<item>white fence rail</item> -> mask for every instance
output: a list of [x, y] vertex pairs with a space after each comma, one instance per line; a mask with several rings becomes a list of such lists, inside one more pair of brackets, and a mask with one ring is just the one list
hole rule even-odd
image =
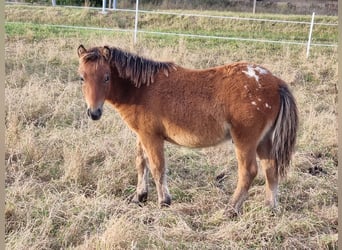
[[[311, 22], [303, 21], [281, 20], [258, 18], [235, 17], [229, 16], [223, 16], [200, 14], [181, 13], [164, 11], [157, 11], [139, 10], [139, 0], [136, 0], [136, 7], [134, 10], [130, 9], [117, 9], [113, 3], [113, 8], [105, 8], [106, 4], [106, 0], [103, 0], [103, 8], [74, 6], [61, 6], [59, 7], [72, 8], [84, 8], [102, 11], [100, 12], [107, 15], [108, 11], [129, 12], [135, 12], [134, 29], [108, 28], [75, 26], [44, 24], [46, 26], [75, 29], [81, 29], [102, 30], [118, 32], [133, 32], [133, 40], [135, 44], [137, 41], [137, 34], [142, 33], [160, 35], [186, 37], [209, 39], [216, 39], [236, 41], [242, 41], [266, 43], [297, 45], [307, 46], [307, 57], [309, 57], [310, 48], [311, 46], [328, 47], [337, 47], [337, 44], [331, 43], [312, 43], [312, 34], [314, 26], [318, 25], [327, 26], [337, 26], [339, 23], [328, 23], [314, 22], [315, 13], [312, 14]], [[247, 21], [262, 22], [283, 23], [303, 25], [308, 25], [308, 41], [297, 41], [275, 40], [236, 37], [218, 36], [207, 35], [189, 34], [169, 32], [149, 31], [141, 29], [138, 29], [138, 17], [140, 13], [162, 15], [170, 15], [192, 17], [199, 17], [221, 19], [225, 19]], [[6, 2], [6, 4], [18, 4], [20, 3]], [[28, 5], [24, 6], [36, 7], [40, 7], [42, 6]], [[54, 0], [52, 0], [53, 6], [56, 6]]]

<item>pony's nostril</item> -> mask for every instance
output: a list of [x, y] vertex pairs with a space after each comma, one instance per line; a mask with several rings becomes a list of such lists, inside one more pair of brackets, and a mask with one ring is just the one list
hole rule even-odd
[[87, 115], [93, 120], [99, 120], [102, 114], [102, 110], [100, 108], [98, 109], [94, 111], [93, 111], [90, 109], [87, 110]]

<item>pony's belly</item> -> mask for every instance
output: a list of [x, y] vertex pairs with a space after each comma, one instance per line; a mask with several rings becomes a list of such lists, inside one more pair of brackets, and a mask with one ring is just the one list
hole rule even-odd
[[185, 130], [177, 128], [171, 132], [167, 133], [165, 140], [169, 141], [169, 142], [183, 146], [190, 147], [207, 147], [216, 145], [222, 142], [231, 138], [229, 130], [229, 125], [230, 124], [226, 123], [222, 126], [214, 128], [210, 128], [199, 130], [195, 129], [191, 130]]
[[207, 147], [216, 145], [224, 141], [229, 139], [229, 137], [222, 137], [218, 139], [214, 140], [210, 139], [211, 140], [204, 140], [203, 138], [193, 137], [195, 136], [190, 136], [182, 135], [184, 136], [179, 136], [171, 138], [170, 137], [166, 137], [165, 140], [171, 143], [176, 144], [182, 146], [194, 148]]

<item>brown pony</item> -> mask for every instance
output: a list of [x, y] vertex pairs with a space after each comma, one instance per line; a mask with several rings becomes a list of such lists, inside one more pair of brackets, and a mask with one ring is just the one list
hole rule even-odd
[[138, 174], [138, 182], [134, 202], [146, 202], [148, 191], [148, 165], [155, 182], [160, 206], [170, 206], [171, 200], [166, 179], [166, 171], [163, 148], [165, 141], [192, 148], [212, 146], [229, 139], [233, 139], [238, 165], [238, 179], [236, 189], [230, 201], [230, 205], [237, 213], [246, 197], [250, 186], [258, 171], [256, 156], [258, 156], [266, 178], [266, 204], [272, 207], [276, 207], [278, 180], [286, 174], [295, 145], [298, 122], [297, 107], [293, 96], [285, 83], [263, 67], [251, 63], [241, 62], [200, 70], [188, 69], [170, 62], [159, 62], [147, 59], [113, 47], [97, 47], [86, 49], [81, 44], [77, 50], [79, 58], [79, 72], [83, 85], [82, 89], [88, 106], [87, 115], [94, 120], [100, 119], [105, 101], [109, 102], [127, 124], [137, 134], [137, 151], [136, 166]]

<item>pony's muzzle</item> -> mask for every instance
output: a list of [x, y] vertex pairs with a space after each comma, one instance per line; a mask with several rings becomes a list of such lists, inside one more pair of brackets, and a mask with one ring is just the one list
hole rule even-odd
[[92, 120], [99, 120], [101, 117], [102, 113], [102, 109], [101, 108], [95, 109], [97, 110], [92, 110], [89, 108], [88, 107], [87, 114]]

